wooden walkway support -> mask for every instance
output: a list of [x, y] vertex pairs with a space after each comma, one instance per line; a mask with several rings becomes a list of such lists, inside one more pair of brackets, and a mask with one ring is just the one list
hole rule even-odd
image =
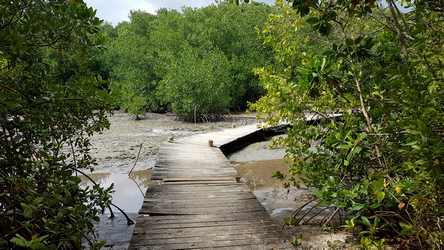
[[[245, 184], [236, 182], [236, 172], [219, 148], [233, 141], [259, 131], [255, 124], [238, 128], [187, 137], [162, 145], [159, 154], [159, 159], [154, 170], [153, 177], [158, 183], [147, 191], [143, 205], [136, 220], [136, 225], [129, 249], [259, 249], [294, 249], [291, 245], [279, 226], [272, 221], [267, 213]], [[215, 147], [209, 146], [208, 140], [213, 140]]]

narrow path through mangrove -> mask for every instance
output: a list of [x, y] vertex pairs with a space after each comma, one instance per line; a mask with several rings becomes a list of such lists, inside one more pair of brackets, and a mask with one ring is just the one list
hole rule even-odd
[[[206, 248], [229, 249], [293, 249], [288, 241], [288, 237], [270, 217], [245, 184], [236, 181], [237, 173], [220, 149], [236, 140], [240, 140], [260, 131], [255, 124], [243, 127], [198, 135], [172, 140], [162, 145], [160, 149], [158, 162], [154, 168], [153, 179], [159, 182], [147, 190], [143, 205], [136, 220], [136, 226], [130, 245], [130, 249], [202, 249]], [[214, 147], [210, 146], [210, 140], [214, 142]]]

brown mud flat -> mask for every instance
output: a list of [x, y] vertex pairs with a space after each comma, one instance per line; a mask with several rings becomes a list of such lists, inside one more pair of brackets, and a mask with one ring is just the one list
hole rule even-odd
[[94, 136], [91, 141], [92, 145], [92, 155], [98, 162], [98, 169], [104, 168], [115, 167], [130, 168], [136, 159], [141, 143], [142, 147], [138, 162], [139, 166], [153, 167], [153, 162], [156, 158], [160, 144], [170, 139], [182, 137], [212, 131], [252, 124], [256, 122], [254, 114], [236, 114], [227, 116], [223, 121], [206, 123], [188, 123], [177, 120], [176, 116], [169, 114], [146, 113], [141, 120], [135, 120], [129, 115], [120, 111], [116, 111], [109, 117], [110, 123], [110, 128], [102, 133]]

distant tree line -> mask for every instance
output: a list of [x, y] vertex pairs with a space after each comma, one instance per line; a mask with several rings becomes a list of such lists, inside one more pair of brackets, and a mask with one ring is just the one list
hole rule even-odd
[[172, 111], [185, 120], [203, 121], [218, 118], [226, 112], [245, 110], [248, 102], [256, 101], [264, 92], [253, 71], [255, 67], [270, 65], [272, 58], [271, 51], [258, 38], [258, 31], [265, 22], [268, 15], [272, 10], [272, 6], [256, 3], [244, 4], [223, 2], [218, 4], [198, 9], [186, 8], [181, 11], [162, 9], [155, 15], [139, 11], [131, 12], [130, 22], [123, 22], [114, 27], [108, 24], [103, 26], [106, 51], [101, 57], [103, 70], [110, 79], [110, 89], [115, 105], [137, 116], [147, 111], [156, 112]]

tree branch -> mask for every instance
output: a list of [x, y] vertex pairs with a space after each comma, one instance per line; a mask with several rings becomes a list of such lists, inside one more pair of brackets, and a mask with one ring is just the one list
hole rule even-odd
[[[367, 110], [367, 108], [364, 102], [364, 98], [363, 97], [361, 88], [361, 84], [357, 78], [355, 78], [355, 85], [357, 89], [359, 97], [361, 109], [366, 122], [368, 133], [374, 133], [374, 130], [372, 126], [372, 122]], [[382, 167], [384, 167], [384, 163], [383, 163], [379, 147], [376, 143], [374, 146], [379, 165]]]

